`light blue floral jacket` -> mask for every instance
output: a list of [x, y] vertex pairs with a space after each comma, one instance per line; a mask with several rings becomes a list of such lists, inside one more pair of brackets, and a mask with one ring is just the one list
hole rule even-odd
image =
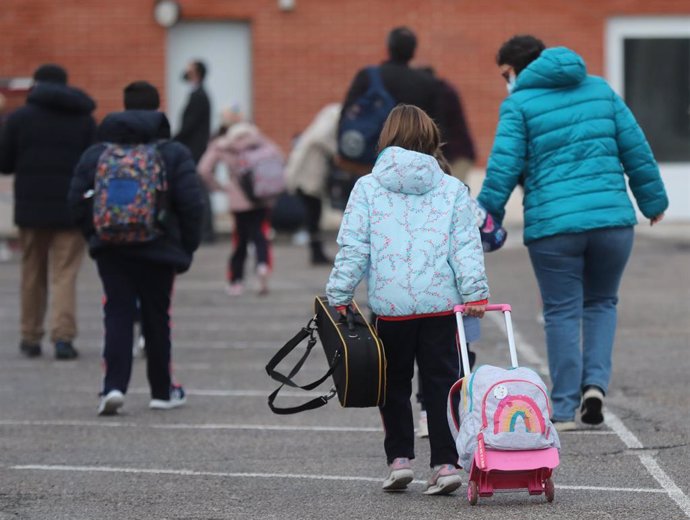
[[371, 174], [362, 177], [355, 185], [348, 202], [337, 240], [340, 248], [326, 288], [329, 303], [333, 306], [349, 304], [357, 286], [367, 274], [369, 306], [376, 314], [382, 316], [406, 316], [445, 312], [453, 309], [453, 305], [488, 299], [489, 293], [481, 242], [467, 187], [458, 180], [443, 173], [434, 157], [396, 147], [388, 147], [380, 154]]

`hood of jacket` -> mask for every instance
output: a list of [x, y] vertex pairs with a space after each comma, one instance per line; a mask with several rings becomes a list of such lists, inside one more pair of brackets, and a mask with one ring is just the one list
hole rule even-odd
[[96, 105], [92, 98], [81, 90], [71, 86], [52, 83], [41, 82], [35, 85], [31, 90], [27, 98], [28, 103], [55, 110], [88, 114], [95, 110]]
[[129, 144], [145, 143], [159, 139], [170, 139], [170, 126], [167, 117], [161, 112], [150, 110], [127, 110], [122, 112], [118, 112], [107, 115], [98, 128], [97, 140], [102, 141]]
[[392, 192], [419, 195], [425, 194], [438, 185], [445, 175], [435, 158], [429, 155], [393, 146], [385, 149], [379, 155], [372, 171], [372, 175], [383, 187]]
[[514, 91], [527, 88], [561, 88], [579, 84], [586, 78], [587, 74], [585, 62], [576, 52], [564, 47], [555, 47], [544, 50], [539, 57], [527, 66], [517, 77]]

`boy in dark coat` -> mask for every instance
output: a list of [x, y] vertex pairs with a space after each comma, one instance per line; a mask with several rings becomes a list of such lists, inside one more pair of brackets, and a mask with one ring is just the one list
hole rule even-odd
[[[105, 294], [105, 375], [98, 415], [114, 415], [123, 404], [132, 369], [133, 326], [139, 300], [143, 332], [147, 353], [147, 373], [151, 391], [150, 409], [169, 409], [185, 404], [185, 394], [181, 386], [172, 384], [170, 368], [171, 349], [169, 308], [175, 275], [188, 269], [200, 241], [203, 198], [193, 159], [188, 149], [178, 142], [160, 139], [170, 135], [168, 120], [162, 112], [140, 108], [154, 105], [141, 104], [139, 96], [128, 102], [127, 94], [141, 96], [141, 88], [125, 91], [125, 106], [135, 106], [139, 108], [108, 115], [99, 127], [98, 138], [101, 143], [93, 146], [84, 153], [76, 169], [70, 191], [69, 200], [77, 221], [81, 225], [88, 240], [90, 254], [96, 261]], [[109, 143], [131, 145], [157, 142], [168, 186], [166, 212], [163, 234], [150, 242], [117, 245], [104, 243], [94, 231], [92, 210], [85, 196], [93, 188], [100, 157]], [[158, 97], [154, 87], [147, 85], [152, 104]]]
[[83, 237], [72, 221], [67, 202], [67, 194], [74, 169], [83, 151], [93, 143], [96, 125], [90, 113], [96, 108], [94, 101], [82, 91], [67, 85], [67, 73], [62, 67], [48, 63], [38, 68], [34, 75], [35, 84], [28, 96], [26, 104], [8, 117], [0, 135], [0, 173], [15, 174], [14, 191], [14, 220], [19, 229], [19, 236], [22, 253], [21, 284], [21, 336], [20, 351], [27, 357], [41, 356], [41, 341], [44, 334], [43, 322], [47, 306], [49, 289], [52, 296], [50, 333], [57, 359], [75, 359], [78, 354], [72, 343], [77, 333], [76, 316], [76, 280], [85, 249]]

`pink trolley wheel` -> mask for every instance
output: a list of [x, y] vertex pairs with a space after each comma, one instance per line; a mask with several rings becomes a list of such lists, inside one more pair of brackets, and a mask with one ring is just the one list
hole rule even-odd
[[547, 502], [553, 502], [555, 495], [555, 487], [552, 478], [547, 478], [544, 482], [544, 492]]
[[469, 504], [473, 506], [477, 504], [479, 496], [477, 482], [470, 480], [467, 486], [467, 497]]

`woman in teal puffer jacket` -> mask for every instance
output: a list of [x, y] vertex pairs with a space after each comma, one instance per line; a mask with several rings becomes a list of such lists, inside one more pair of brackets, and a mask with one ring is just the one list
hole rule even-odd
[[581, 405], [581, 420], [587, 424], [603, 423], [603, 401], [610, 379], [612, 350], [616, 326], [617, 291], [632, 247], [636, 214], [627, 192], [625, 177], [642, 213], [654, 224], [662, 219], [668, 201], [655, 159], [644, 135], [628, 107], [601, 77], [587, 75], [583, 59], [571, 50], [561, 47], [546, 49], [541, 41], [531, 36], [516, 36], [502, 46], [496, 58], [501, 74], [508, 83], [509, 95], [502, 104], [494, 145], [488, 162], [487, 173], [478, 201], [498, 220], [503, 220], [507, 200], [519, 181], [524, 187], [524, 237], [543, 299], [547, 348], [552, 382], [553, 420], [560, 430], [574, 429], [576, 409]]

